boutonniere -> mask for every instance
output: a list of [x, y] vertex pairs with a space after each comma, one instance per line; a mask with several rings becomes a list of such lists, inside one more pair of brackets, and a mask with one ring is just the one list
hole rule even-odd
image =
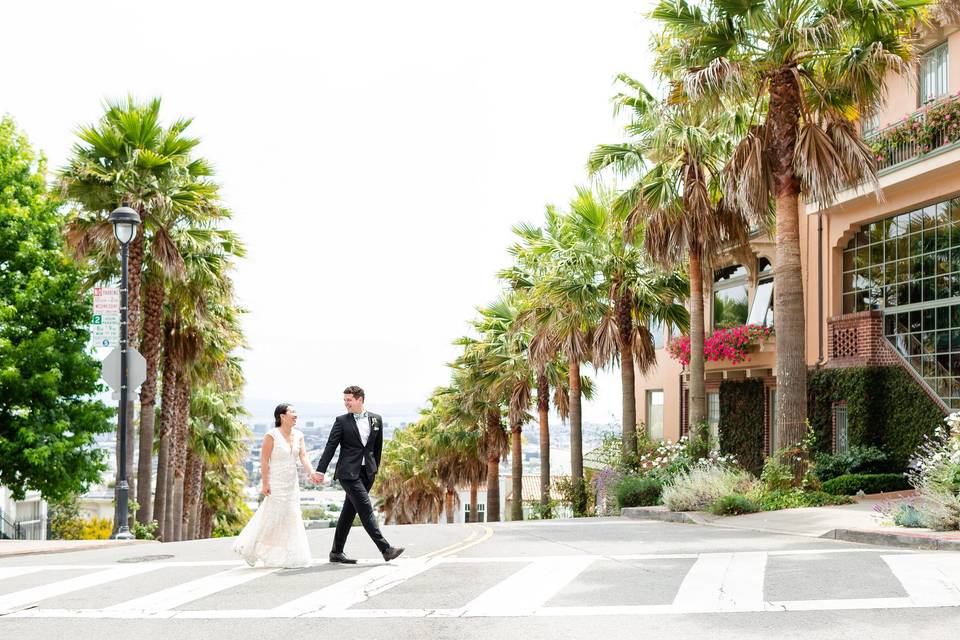
[[374, 431], [375, 430], [379, 430], [378, 421], [376, 417], [371, 417], [371, 425]]

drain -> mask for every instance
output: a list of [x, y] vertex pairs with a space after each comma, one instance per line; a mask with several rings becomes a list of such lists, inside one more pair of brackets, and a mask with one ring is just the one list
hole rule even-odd
[[137, 563], [148, 562], [171, 559], [175, 556], [171, 554], [164, 555], [151, 555], [126, 558], [117, 560], [118, 563]]

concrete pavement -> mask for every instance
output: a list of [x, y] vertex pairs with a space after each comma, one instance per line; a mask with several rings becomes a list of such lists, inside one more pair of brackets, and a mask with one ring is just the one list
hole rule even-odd
[[664, 507], [638, 507], [623, 509], [621, 514], [623, 518], [686, 523], [756, 531], [761, 532], [843, 540], [868, 544], [923, 549], [939, 549], [960, 551], [960, 532], [939, 532], [923, 528], [908, 528], [884, 524], [876, 508], [888, 499], [866, 498], [854, 504], [777, 510], [732, 516], [716, 516], [707, 512], [670, 512]]
[[306, 569], [282, 570], [246, 567], [229, 552], [230, 539], [222, 539], [0, 559], [0, 635], [26, 639], [56, 637], [206, 638], [212, 635], [262, 640], [305, 636], [383, 638], [410, 637], [485, 640], [491, 637], [546, 639], [604, 637], [615, 639], [657, 635], [720, 638], [842, 638], [866, 635], [872, 638], [948, 638], [960, 620], [960, 553], [892, 550], [806, 536], [774, 534], [739, 528], [683, 526], [638, 520], [591, 518], [474, 525], [422, 525], [384, 528], [390, 542], [408, 547], [408, 554], [392, 564], [377, 560], [376, 550], [361, 530], [353, 531], [346, 550], [362, 563], [351, 568], [325, 562], [333, 531], [307, 532], [315, 563]]

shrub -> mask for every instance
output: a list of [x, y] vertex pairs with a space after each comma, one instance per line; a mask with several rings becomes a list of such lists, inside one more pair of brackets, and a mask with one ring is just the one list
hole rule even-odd
[[321, 520], [328, 519], [326, 511], [323, 507], [316, 507], [314, 508], [307, 508], [302, 510], [302, 516], [304, 520]]
[[730, 494], [720, 498], [710, 505], [709, 509], [712, 514], [719, 515], [735, 515], [758, 512], [760, 508], [757, 504], [745, 496], [736, 494]]
[[660, 481], [654, 478], [635, 476], [626, 476], [614, 488], [618, 509], [630, 507], [655, 505], [659, 503], [662, 489], [662, 485]]
[[155, 540], [159, 524], [156, 520], [153, 520], [146, 524], [141, 523], [138, 521], [134, 521], [132, 529], [135, 538], [145, 540]]
[[917, 489], [918, 497], [915, 505], [920, 514], [929, 527], [936, 530], [953, 530], [960, 529], [960, 413], [953, 413], [944, 420], [946, 427], [942, 426], [936, 428], [932, 436], [927, 437], [918, 449], [909, 476], [911, 484]]
[[854, 474], [874, 474], [883, 473], [889, 470], [886, 453], [875, 447], [854, 445], [847, 452], [829, 453], [820, 453], [815, 456], [815, 474], [823, 482], [843, 475]]
[[871, 494], [909, 489], [910, 485], [907, 479], [903, 474], [887, 473], [883, 474], [845, 474], [825, 481], [822, 486], [823, 491], [835, 495], [854, 495], [861, 491], [867, 494]]
[[113, 521], [107, 518], [101, 518], [95, 516], [83, 523], [82, 539], [87, 540], [94, 540], [109, 539], [113, 529]]
[[820, 491], [814, 491], [806, 492], [798, 490], [778, 491], [764, 495], [761, 499], [759, 505], [763, 511], [768, 511], [792, 508], [811, 507], [833, 505], [850, 504], [855, 502], [852, 498], [845, 496], [836, 496]]
[[901, 503], [894, 517], [894, 524], [898, 526], [913, 528], [922, 528], [928, 526], [922, 514], [917, 508], [910, 504]]
[[687, 472], [676, 475], [664, 484], [662, 492], [662, 501], [671, 511], [683, 511], [702, 510], [723, 496], [736, 493], [745, 494], [752, 490], [756, 481], [748, 472], [725, 465], [703, 461], [694, 465]]
[[779, 461], [777, 456], [770, 456], [765, 462], [760, 476], [760, 480], [767, 492], [771, 493], [781, 491], [788, 491], [792, 489], [793, 485], [794, 475], [792, 469], [787, 465]]

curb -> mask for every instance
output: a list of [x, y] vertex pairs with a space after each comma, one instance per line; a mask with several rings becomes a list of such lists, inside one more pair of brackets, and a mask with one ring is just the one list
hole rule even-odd
[[943, 539], [931, 536], [877, 531], [846, 529], [834, 529], [821, 536], [822, 538], [842, 540], [857, 543], [925, 550], [941, 550], [960, 551], [960, 540]]
[[703, 521], [686, 512], [674, 512], [654, 507], [629, 507], [621, 509], [621, 517], [632, 519], [660, 521], [668, 522], [692, 524], [703, 524]]
[[72, 552], [132, 546], [147, 543], [159, 543], [159, 541], [153, 540], [131, 540], [127, 541], [111, 541], [105, 545], [102, 540], [98, 543], [94, 542], [72, 546], [67, 546], [24, 548], [21, 550], [4, 550], [4, 543], [0, 543], [0, 560], [7, 558], [14, 557], [32, 555], [42, 555], [60, 553], [68, 553]]

